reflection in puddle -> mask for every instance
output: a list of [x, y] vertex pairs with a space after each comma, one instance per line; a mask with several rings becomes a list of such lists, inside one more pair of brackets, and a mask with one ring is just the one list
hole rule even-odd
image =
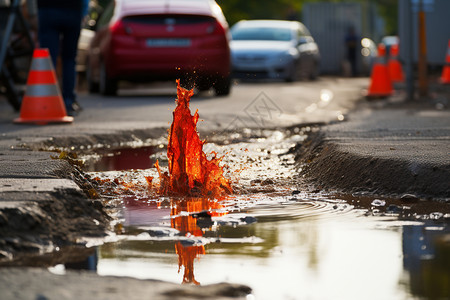
[[450, 232], [447, 225], [429, 223], [431, 224], [413, 225], [404, 226], [402, 239], [403, 251], [403, 265], [409, 276], [407, 280], [413, 294], [429, 299], [450, 299]]
[[[143, 231], [140, 236], [145, 238], [145, 234], [162, 239], [171, 239], [175, 244], [174, 249], [178, 256], [178, 262], [179, 272], [184, 268], [183, 278], [182, 283], [190, 283], [199, 284], [194, 275], [194, 260], [205, 253], [205, 246], [206, 240], [201, 239], [205, 231], [211, 230], [214, 223], [211, 218], [227, 215], [227, 212], [223, 210], [220, 201], [203, 198], [193, 198], [171, 199], [169, 203], [165, 202], [147, 201], [143, 202], [129, 197], [125, 200], [124, 213], [126, 226], [140, 226]], [[170, 225], [173, 230], [165, 230], [164, 226]], [[164, 207], [164, 203], [169, 205], [170, 208]], [[170, 223], [166, 222], [169, 217]], [[148, 227], [141, 227], [144, 225]]]
[[414, 299], [435, 294], [444, 300], [450, 278], [448, 263], [450, 248], [447, 240], [450, 232], [446, 223], [437, 224], [430, 221], [401, 221], [392, 216], [366, 217], [366, 210], [359, 210], [333, 199], [311, 200], [298, 198], [294, 201], [291, 196], [276, 196], [273, 202], [260, 195], [253, 199], [253, 205], [237, 212], [232, 211], [239, 199], [223, 199], [219, 201], [206, 201], [202, 199], [171, 199], [159, 203], [129, 199], [123, 209], [127, 228], [134, 228], [139, 238], [129, 237], [117, 243], [101, 246], [98, 273], [104, 275], [126, 275], [140, 278], [157, 279], [180, 283], [207, 284], [222, 282], [237, 282], [251, 286], [257, 299], [361, 299], [361, 294], [366, 299]]
[[[197, 222], [200, 218], [199, 214], [202, 213], [202, 218], [207, 220], [216, 215], [222, 215], [214, 210], [220, 209], [220, 205], [216, 202], [203, 198], [193, 198], [191, 199], [184, 199], [171, 202], [171, 227], [177, 229], [181, 234], [186, 236], [193, 235], [200, 238], [203, 234], [202, 228], [198, 226]], [[176, 243], [176, 252], [178, 255], [178, 261], [179, 273], [182, 266], [184, 268], [183, 283], [188, 283], [201, 284], [195, 280], [194, 271], [194, 260], [205, 253], [204, 245], [194, 242], [181, 241]], [[197, 213], [197, 215], [193, 215], [193, 213]]]

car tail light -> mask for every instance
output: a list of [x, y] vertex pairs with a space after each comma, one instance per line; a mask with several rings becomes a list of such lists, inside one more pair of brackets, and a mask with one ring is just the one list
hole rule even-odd
[[212, 48], [228, 49], [228, 45], [227, 32], [220, 22], [219, 22], [215, 20], [212, 22], [210, 22], [206, 29], [206, 35], [204, 40], [203, 41], [203, 47]]
[[130, 30], [130, 28], [125, 25], [123, 21], [119, 20], [120, 21], [117, 21], [113, 24], [110, 27], [111, 33], [115, 35], [119, 34], [120, 35], [127, 35], [131, 33]]
[[214, 22], [213, 21], [209, 27], [208, 25], [207, 32], [208, 33], [222, 35], [226, 34], [225, 33], [225, 30], [221, 24], [219, 22], [215, 21]]

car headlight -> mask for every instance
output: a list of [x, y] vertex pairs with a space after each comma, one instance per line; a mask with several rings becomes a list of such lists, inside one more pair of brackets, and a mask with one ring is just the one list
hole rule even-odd
[[293, 57], [297, 57], [298, 55], [298, 50], [295, 48], [290, 48], [287, 52], [288, 55]]
[[283, 52], [279, 54], [278, 53], [277, 60], [281, 62], [291, 61], [295, 59], [298, 55], [298, 51], [294, 48], [290, 48], [290, 49]]

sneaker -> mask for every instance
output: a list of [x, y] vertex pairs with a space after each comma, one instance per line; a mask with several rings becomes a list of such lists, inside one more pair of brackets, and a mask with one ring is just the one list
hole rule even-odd
[[74, 101], [72, 104], [72, 110], [76, 112], [79, 112], [83, 110], [83, 109], [77, 101]]
[[74, 117], [78, 115], [78, 112], [72, 109], [68, 109], [70, 110], [67, 110], [67, 115], [70, 116]]

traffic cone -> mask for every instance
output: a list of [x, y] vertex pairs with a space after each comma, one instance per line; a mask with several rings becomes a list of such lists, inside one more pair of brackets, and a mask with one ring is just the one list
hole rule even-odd
[[379, 44], [378, 49], [378, 56], [373, 66], [371, 76], [371, 81], [368, 92], [367, 97], [371, 98], [384, 97], [391, 95], [393, 91], [392, 84], [389, 75], [388, 69], [386, 65], [386, 50], [384, 44]]
[[401, 64], [398, 60], [398, 57], [399, 49], [397, 44], [393, 44], [390, 49], [390, 55], [388, 63], [388, 67], [389, 75], [390, 78], [393, 83], [403, 82], [404, 80], [404, 75]]
[[14, 120], [14, 123], [33, 123], [41, 125], [52, 123], [68, 123], [73, 122], [73, 117], [67, 116], [66, 110], [49, 53], [48, 49], [34, 49], [31, 67], [27, 80], [27, 84], [21, 106], [20, 117]]
[[445, 65], [444, 65], [441, 77], [441, 83], [446, 84], [450, 84], [450, 39], [449, 42], [446, 57]]

